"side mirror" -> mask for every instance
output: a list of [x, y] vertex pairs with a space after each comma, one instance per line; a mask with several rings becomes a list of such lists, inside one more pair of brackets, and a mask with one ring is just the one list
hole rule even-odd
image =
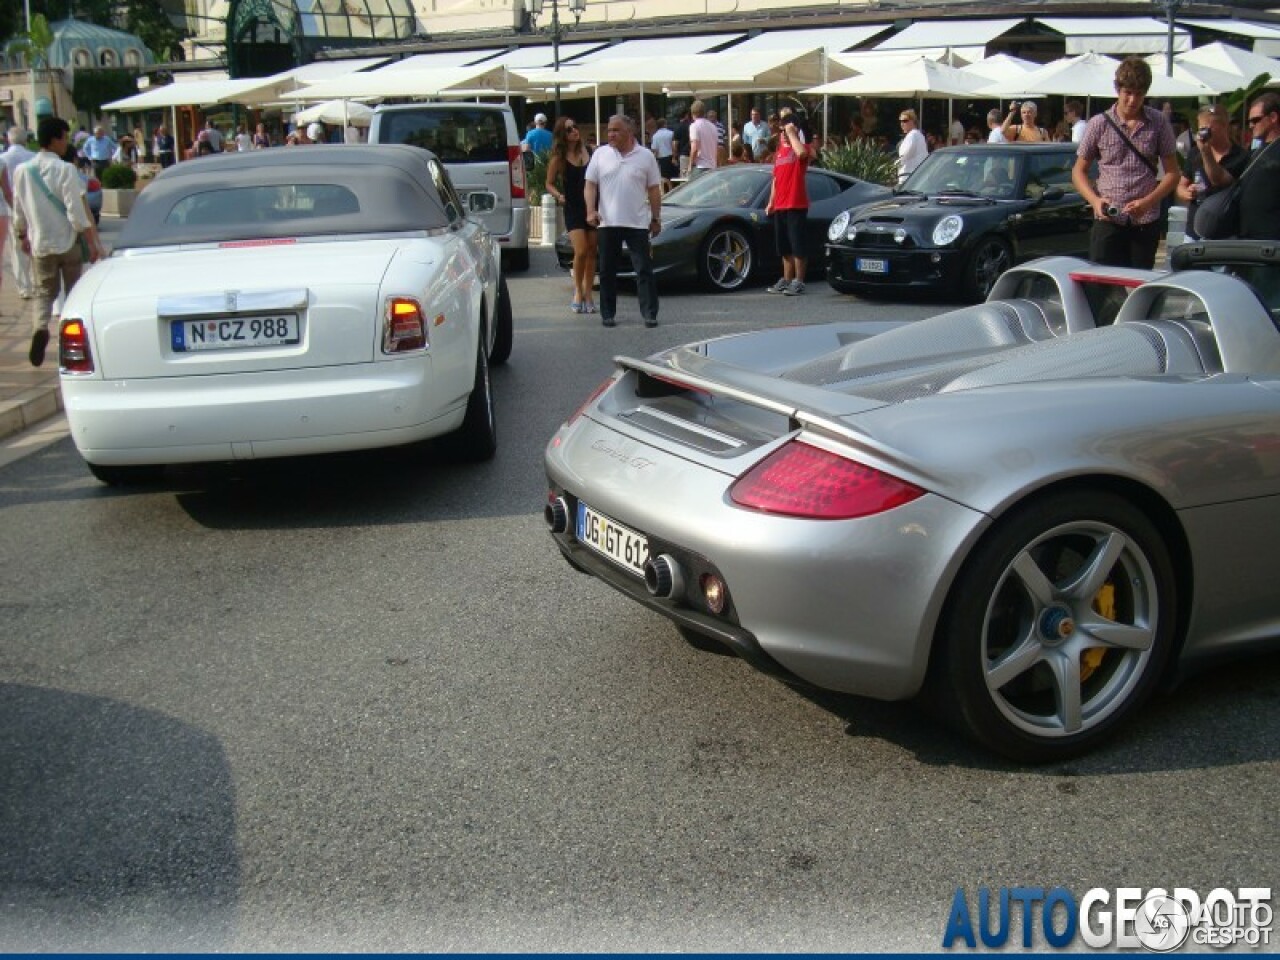
[[1058, 185], [1047, 187], [1040, 198], [1040, 203], [1061, 201], [1065, 195], [1064, 189]]

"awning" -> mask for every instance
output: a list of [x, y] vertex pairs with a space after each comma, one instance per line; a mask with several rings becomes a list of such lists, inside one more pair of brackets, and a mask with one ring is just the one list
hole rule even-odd
[[676, 36], [664, 38], [650, 38], [627, 40], [604, 47], [578, 58], [575, 62], [585, 64], [618, 59], [659, 59], [669, 57], [703, 53], [744, 38], [746, 33], [738, 32], [706, 35]]
[[822, 47], [829, 54], [842, 53], [850, 50], [891, 29], [889, 24], [861, 25], [831, 28], [814, 28], [790, 30], [773, 30], [760, 33], [736, 44], [724, 52], [741, 53], [750, 53], [790, 49]]
[[611, 58], [594, 62], [580, 62], [563, 66], [557, 74], [548, 69], [520, 71], [520, 75], [532, 85], [546, 86], [554, 82], [576, 89], [598, 85], [601, 93], [610, 94], [632, 91], [644, 86], [657, 90], [704, 93], [791, 91], [851, 75], [852, 71], [830, 59], [820, 47], [807, 50], [778, 50], [741, 54], [734, 49], [718, 53], [671, 55], [660, 57]]
[[149, 89], [141, 93], [105, 104], [100, 108], [104, 111], [131, 112], [185, 106], [202, 106], [220, 103], [235, 103], [249, 105], [273, 102], [280, 99], [285, 90], [293, 86], [292, 81], [280, 81], [273, 77], [230, 80], [204, 80], [173, 83]]
[[286, 94], [282, 98], [291, 100], [372, 99], [391, 97], [429, 97], [471, 95], [478, 93], [504, 94], [524, 91], [527, 86], [519, 76], [503, 67], [479, 64], [454, 68], [420, 69], [396, 69], [386, 68], [364, 73], [349, 74], [320, 82]]
[[1177, 18], [1177, 23], [1199, 29], [1213, 31], [1253, 39], [1252, 52], [1262, 55], [1273, 57], [1280, 56], [1280, 26], [1233, 19], [1195, 19]]
[[340, 60], [317, 61], [274, 75], [271, 79], [291, 79], [300, 85], [313, 83], [350, 73], [362, 71], [386, 62], [391, 58], [383, 56]]
[[[485, 66], [501, 65], [513, 70], [530, 69], [552, 67], [555, 59], [552, 45], [539, 45], [522, 47], [483, 61]], [[597, 42], [583, 42], [579, 43], [560, 43], [559, 48], [559, 59], [562, 66], [567, 62], [584, 55], [604, 48], [608, 44]]]
[[[1120, 55], [1157, 53], [1166, 50], [1168, 39], [1168, 23], [1149, 17], [1077, 18], [1036, 16], [1035, 22], [1065, 36], [1065, 52], [1068, 56], [1087, 53], [1114, 54]], [[1174, 52], [1180, 52], [1191, 48], [1190, 34], [1184, 29], [1174, 29]]]
[[413, 55], [402, 60], [396, 61], [379, 68], [379, 72], [407, 70], [426, 70], [449, 69], [475, 64], [505, 52], [498, 49], [477, 49], [473, 50], [447, 51], [435, 53]]
[[966, 62], [984, 59], [987, 45], [997, 38], [1025, 22], [1023, 18], [991, 19], [920, 20], [874, 46], [874, 53], [909, 52], [937, 59], [950, 60], [949, 54]]

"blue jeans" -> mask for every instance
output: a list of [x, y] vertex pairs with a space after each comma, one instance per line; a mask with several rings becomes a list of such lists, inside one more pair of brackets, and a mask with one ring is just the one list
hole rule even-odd
[[603, 320], [613, 319], [616, 313], [617, 276], [621, 261], [621, 247], [625, 240], [636, 279], [640, 311], [643, 319], [656, 321], [659, 307], [656, 283], [654, 278], [652, 252], [649, 230], [620, 227], [602, 227], [597, 230], [600, 289], [600, 313]]

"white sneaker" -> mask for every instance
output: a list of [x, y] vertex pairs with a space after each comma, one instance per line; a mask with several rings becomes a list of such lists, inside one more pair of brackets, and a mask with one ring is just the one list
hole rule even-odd
[[780, 278], [774, 285], [768, 287], [766, 292], [776, 294], [786, 293], [790, 285], [790, 282], [784, 278]]

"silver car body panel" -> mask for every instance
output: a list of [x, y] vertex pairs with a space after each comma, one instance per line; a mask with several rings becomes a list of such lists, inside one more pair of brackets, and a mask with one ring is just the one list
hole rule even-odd
[[[1100, 484], [1162, 507], [1170, 543], [1185, 544], [1190, 601], [1185, 657], [1280, 637], [1280, 617], [1266, 562], [1280, 515], [1280, 332], [1262, 304], [1241, 282], [1224, 275], [1198, 270], [1160, 278], [1057, 258], [1011, 270], [1005, 290], [1036, 274], [1062, 284], [1062, 325], [1033, 304], [993, 301], [916, 323], [862, 330], [854, 323], [766, 331], [681, 347], [642, 362], [621, 357], [618, 381], [554, 438], [545, 458], [551, 484], [630, 527], [701, 553], [724, 573], [741, 624], [774, 659], [803, 679], [822, 687], [892, 699], [917, 692], [947, 593], [970, 550], [993, 521], [1041, 491], [1064, 484]], [[928, 495], [882, 514], [846, 521], [800, 520], [739, 509], [727, 497], [732, 482], [787, 441], [799, 437], [924, 488]], [[1072, 277], [1101, 272], [1111, 281], [1138, 283], [1111, 326], [1092, 329]], [[736, 442], [717, 445], [668, 426], [679, 419]], [[668, 396], [641, 396], [642, 378], [673, 386]], [[676, 396], [681, 385], [707, 399]]]

